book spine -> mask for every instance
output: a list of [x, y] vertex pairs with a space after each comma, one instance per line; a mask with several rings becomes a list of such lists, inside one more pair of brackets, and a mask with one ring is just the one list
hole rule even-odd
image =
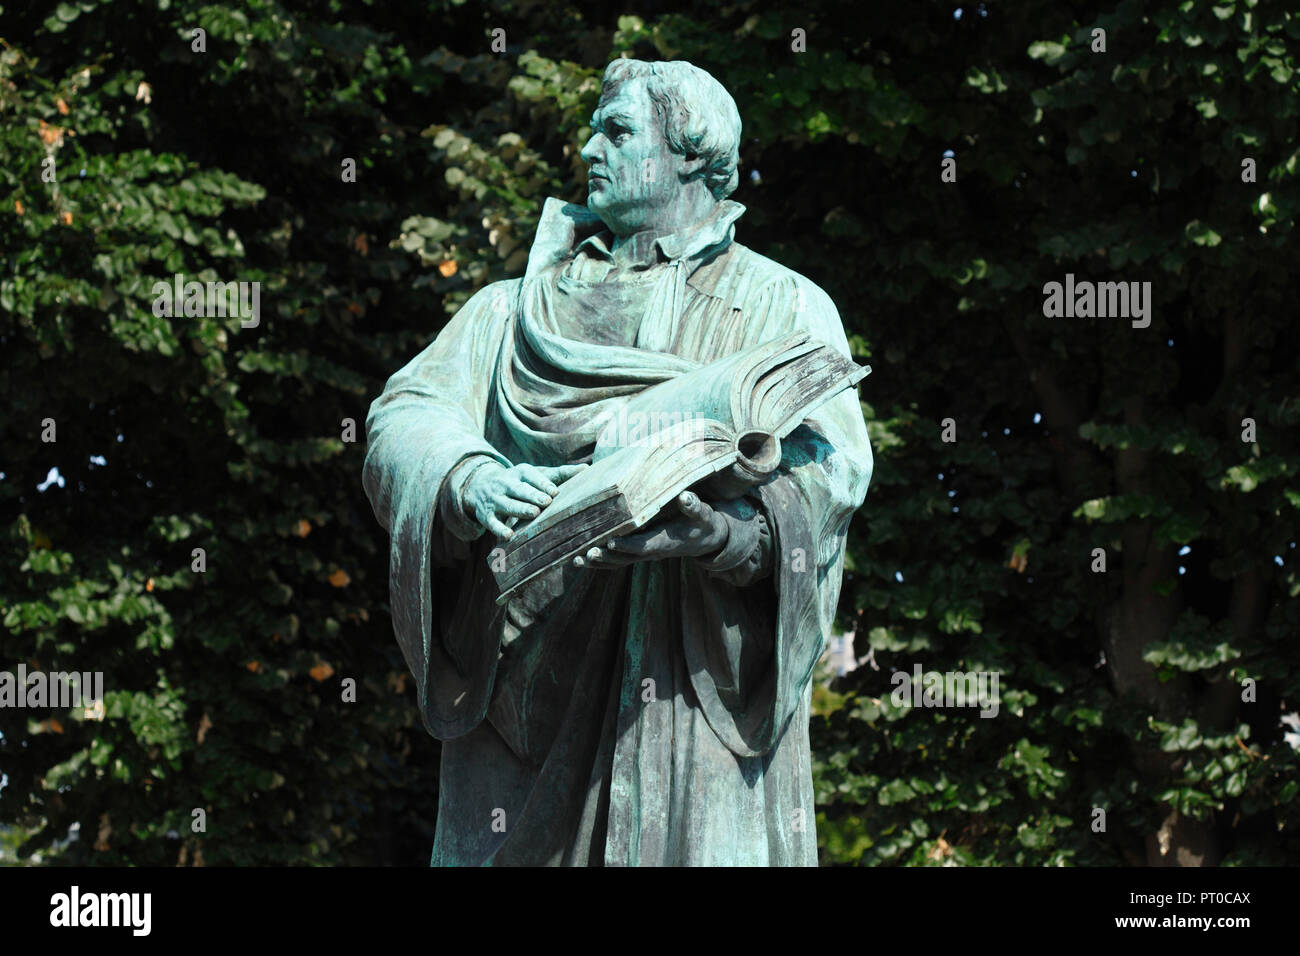
[[775, 435], [763, 432], [749, 432], [737, 438], [737, 459], [733, 464], [701, 482], [706, 497], [715, 500], [731, 500], [740, 497], [749, 490], [767, 480], [778, 469], [782, 456], [781, 442]]

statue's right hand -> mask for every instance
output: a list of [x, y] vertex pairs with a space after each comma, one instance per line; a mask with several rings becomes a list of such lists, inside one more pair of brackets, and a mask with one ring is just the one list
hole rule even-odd
[[584, 464], [551, 467], [521, 464], [508, 468], [494, 462], [477, 469], [471, 476], [463, 494], [466, 508], [482, 526], [499, 538], [510, 539], [514, 534], [505, 519], [513, 518], [527, 521], [537, 516], [551, 501], [562, 483], [588, 466]]

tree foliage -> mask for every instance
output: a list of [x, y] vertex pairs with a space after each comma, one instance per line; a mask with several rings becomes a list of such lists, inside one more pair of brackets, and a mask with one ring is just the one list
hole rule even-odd
[[[1279, 5], [1126, 0], [1103, 14], [1060, 3], [864, 6], [848, 0], [777, 10], [746, 0], [609, 9], [592, 3], [134, 2], [5, 9], [0, 28], [0, 213], [3, 478], [0, 482], [0, 666], [105, 672], [105, 713], [0, 710], [0, 818], [26, 833], [19, 857], [102, 863], [422, 863], [432, 841], [438, 746], [422, 731], [387, 612], [387, 542], [360, 490], [364, 413], [381, 386], [486, 281], [521, 274], [542, 199], [584, 197], [582, 148], [604, 63], [614, 55], [687, 59], [712, 72], [736, 97], [744, 124], [739, 240], [816, 280], [836, 301], [860, 358], [875, 368], [861, 388], [877, 461], [873, 487], [852, 528], [841, 610], [870, 661], [815, 697], [815, 774], [824, 862], [872, 864], [1278, 862], [1297, 852], [1296, 758], [1278, 719], [1300, 699], [1296, 660], [1297, 358], [1294, 304], [1299, 18]], [[1042, 287], [1070, 273], [1082, 280], [1152, 282], [1153, 321], [1046, 318]], [[891, 667], [907, 672], [998, 671], [1000, 713], [909, 708], [892, 701]], [[186, 279], [261, 282], [262, 320], [154, 314], [154, 282]], [[945, 150], [956, 160], [956, 183], [940, 178]], [[64, 481], [36, 490], [54, 466]]]

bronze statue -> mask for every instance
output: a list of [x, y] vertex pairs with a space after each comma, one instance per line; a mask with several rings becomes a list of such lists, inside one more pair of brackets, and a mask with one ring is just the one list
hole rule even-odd
[[626, 397], [746, 347], [801, 329], [848, 356], [849, 348], [836, 308], [817, 285], [732, 240], [743, 206], [726, 198], [736, 189], [741, 122], [733, 99], [711, 76], [688, 63], [617, 60], [609, 65], [582, 157], [590, 165], [587, 207], [547, 200], [523, 278], [491, 283], [472, 297], [426, 350], [392, 377], [369, 413], [365, 487], [378, 517], [391, 534], [391, 599], [396, 634], [416, 680], [423, 722], [443, 744], [434, 865], [815, 865], [817, 861], [808, 729], [812, 671], [834, 624], [848, 523], [866, 495], [873, 462], [857, 393], [845, 390], [820, 407], [783, 441], [780, 465], [769, 480], [728, 501], [683, 493], [644, 531], [593, 549], [535, 579], [499, 607], [490, 564], [494, 552], [590, 459], [598, 430]]

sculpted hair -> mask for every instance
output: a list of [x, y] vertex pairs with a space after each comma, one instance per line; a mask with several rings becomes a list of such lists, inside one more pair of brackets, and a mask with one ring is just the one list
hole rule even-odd
[[738, 153], [742, 124], [733, 97], [710, 74], [685, 61], [648, 62], [631, 59], [616, 59], [608, 65], [602, 81], [602, 102], [616, 94], [619, 87], [629, 79], [644, 79], [647, 91], [662, 121], [665, 139], [673, 153], [704, 158], [703, 172], [706, 185], [719, 202], [734, 192], [738, 184]]

